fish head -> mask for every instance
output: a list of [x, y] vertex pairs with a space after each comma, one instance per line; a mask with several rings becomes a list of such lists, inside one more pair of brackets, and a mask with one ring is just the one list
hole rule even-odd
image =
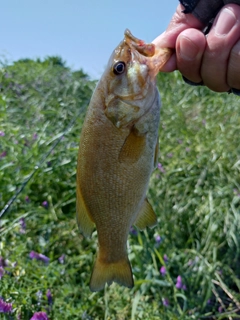
[[158, 94], [156, 87], [156, 75], [158, 72], [160, 61], [156, 64], [155, 50], [155, 45], [151, 43], [147, 44], [142, 40], [138, 39], [132, 35], [130, 31], [127, 29], [124, 34], [124, 38], [113, 52], [110, 58], [103, 78], [106, 82], [105, 107], [105, 114], [113, 123], [117, 128], [125, 127], [134, 124], [141, 116], [147, 112]]

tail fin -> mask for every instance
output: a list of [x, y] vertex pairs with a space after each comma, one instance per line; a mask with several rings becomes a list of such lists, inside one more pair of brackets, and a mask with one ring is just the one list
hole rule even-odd
[[119, 284], [127, 287], [132, 288], [134, 284], [133, 279], [131, 267], [130, 263], [127, 256], [123, 259], [113, 263], [105, 263], [100, 260], [98, 254], [93, 270], [90, 282], [90, 291], [98, 291], [103, 290], [106, 283], [109, 285], [113, 282], [117, 282]]

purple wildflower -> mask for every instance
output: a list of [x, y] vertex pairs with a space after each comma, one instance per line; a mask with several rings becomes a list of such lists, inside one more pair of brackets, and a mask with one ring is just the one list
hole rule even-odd
[[132, 225], [130, 229], [130, 234], [135, 235], [133, 236], [137, 235], [137, 231]]
[[4, 302], [4, 300], [0, 298], [0, 313], [8, 313], [12, 311], [12, 304], [10, 303]]
[[167, 156], [168, 158], [172, 158], [173, 157], [173, 153], [168, 153]]
[[26, 231], [26, 225], [25, 220], [26, 219], [22, 218], [19, 220], [20, 228], [20, 233], [23, 233], [23, 235]]
[[5, 133], [2, 131], [0, 131], [0, 136], [5, 136]]
[[218, 311], [220, 313], [224, 312], [223, 311], [223, 307], [221, 306], [219, 306]]
[[39, 291], [36, 292], [37, 299], [38, 301], [37, 305], [40, 306], [41, 305], [41, 301], [43, 293], [40, 289]]
[[191, 149], [188, 147], [184, 150], [186, 150], [186, 152], [190, 152]]
[[46, 294], [49, 306], [50, 305], [54, 304], [53, 303], [53, 299], [50, 289], [48, 289]]
[[0, 279], [3, 277], [4, 273], [4, 268], [2, 267], [0, 267]]
[[162, 276], [165, 276], [166, 274], [166, 270], [165, 266], [163, 266], [160, 268], [160, 272]]
[[156, 235], [155, 238], [156, 244], [160, 244], [162, 240], [161, 239], [160, 235]]
[[6, 267], [8, 264], [6, 260], [1, 256], [0, 257], [0, 267]]
[[183, 285], [181, 276], [179, 275], [177, 278], [176, 287], [177, 289], [181, 289]]
[[157, 166], [159, 170], [163, 173], [165, 173], [165, 169], [163, 167], [161, 163], [157, 163], [159, 164]]
[[36, 312], [30, 320], [49, 320], [49, 319], [46, 313], [44, 312]]
[[163, 257], [163, 258], [166, 264], [167, 261], [168, 263], [168, 257], [165, 253]]
[[37, 296], [39, 302], [41, 299], [43, 294], [41, 290], [40, 290], [36, 292], [36, 296]]
[[37, 133], [34, 133], [33, 136], [33, 140], [36, 140], [38, 137]]
[[168, 307], [169, 305], [169, 300], [166, 298], [162, 298], [162, 302], [164, 306]]
[[239, 193], [238, 189], [234, 188], [236, 189], [233, 190], [235, 194], [239, 197], [240, 197], [240, 191]]
[[7, 154], [7, 153], [8, 152], [4, 151], [0, 154], [0, 158], [4, 158]]
[[65, 261], [65, 254], [63, 254], [58, 258], [59, 262], [59, 263], [63, 264]]
[[180, 144], [184, 143], [183, 142], [183, 140], [179, 139], [176, 141]]
[[36, 251], [31, 251], [29, 255], [30, 258], [33, 259], [34, 259], [42, 261], [46, 263], [48, 263], [50, 259], [46, 256], [40, 253], [34, 252]]
[[30, 201], [30, 200], [29, 196], [27, 196], [26, 195], [25, 200], [28, 204]]
[[192, 266], [193, 264], [193, 260], [191, 258], [188, 262], [188, 266]]
[[48, 207], [49, 206], [47, 201], [43, 201], [42, 204], [43, 207], [47, 209]]

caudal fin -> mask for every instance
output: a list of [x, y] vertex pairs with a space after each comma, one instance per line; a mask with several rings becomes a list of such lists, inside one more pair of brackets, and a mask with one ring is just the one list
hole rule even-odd
[[98, 256], [94, 266], [90, 282], [90, 291], [99, 291], [103, 289], [106, 283], [109, 285], [113, 282], [115, 282], [119, 284], [127, 287], [132, 288], [134, 284], [133, 279], [131, 267], [130, 263], [127, 256], [123, 259], [114, 263], [105, 263], [100, 260]]

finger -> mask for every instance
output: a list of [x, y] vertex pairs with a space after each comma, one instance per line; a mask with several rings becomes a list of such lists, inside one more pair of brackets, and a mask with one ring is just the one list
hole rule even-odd
[[[156, 46], [156, 47], [163, 48], [175, 48], [177, 38], [180, 33], [184, 30], [190, 28], [202, 29], [204, 26], [198, 19], [191, 14], [185, 14], [182, 12], [184, 9], [183, 5], [178, 5], [177, 9], [172, 18], [165, 32], [156, 38], [153, 42]], [[162, 71], [167, 71], [169, 72], [175, 70], [177, 65], [176, 62], [176, 57], [174, 54], [173, 56], [165, 65]]]
[[230, 54], [232, 48], [237, 41], [239, 37], [240, 31], [240, 25], [239, 21], [240, 17], [240, 6], [233, 4], [229, 4], [224, 7], [220, 12], [216, 18], [214, 22], [213, 26], [209, 33], [207, 37], [207, 43], [205, 51], [203, 56], [201, 72], [202, 77], [204, 84], [214, 91], [220, 92], [224, 92], [229, 90], [229, 86], [227, 82], [227, 75], [228, 61]]
[[229, 60], [228, 64], [227, 81], [228, 84], [231, 88], [240, 89], [240, 41], [239, 39], [232, 49]]
[[196, 29], [187, 29], [180, 33], [177, 39], [176, 44], [176, 49], [177, 69], [189, 80], [198, 83], [202, 81], [200, 70], [201, 70], [201, 64], [202, 58], [206, 43], [206, 39], [203, 33]]

